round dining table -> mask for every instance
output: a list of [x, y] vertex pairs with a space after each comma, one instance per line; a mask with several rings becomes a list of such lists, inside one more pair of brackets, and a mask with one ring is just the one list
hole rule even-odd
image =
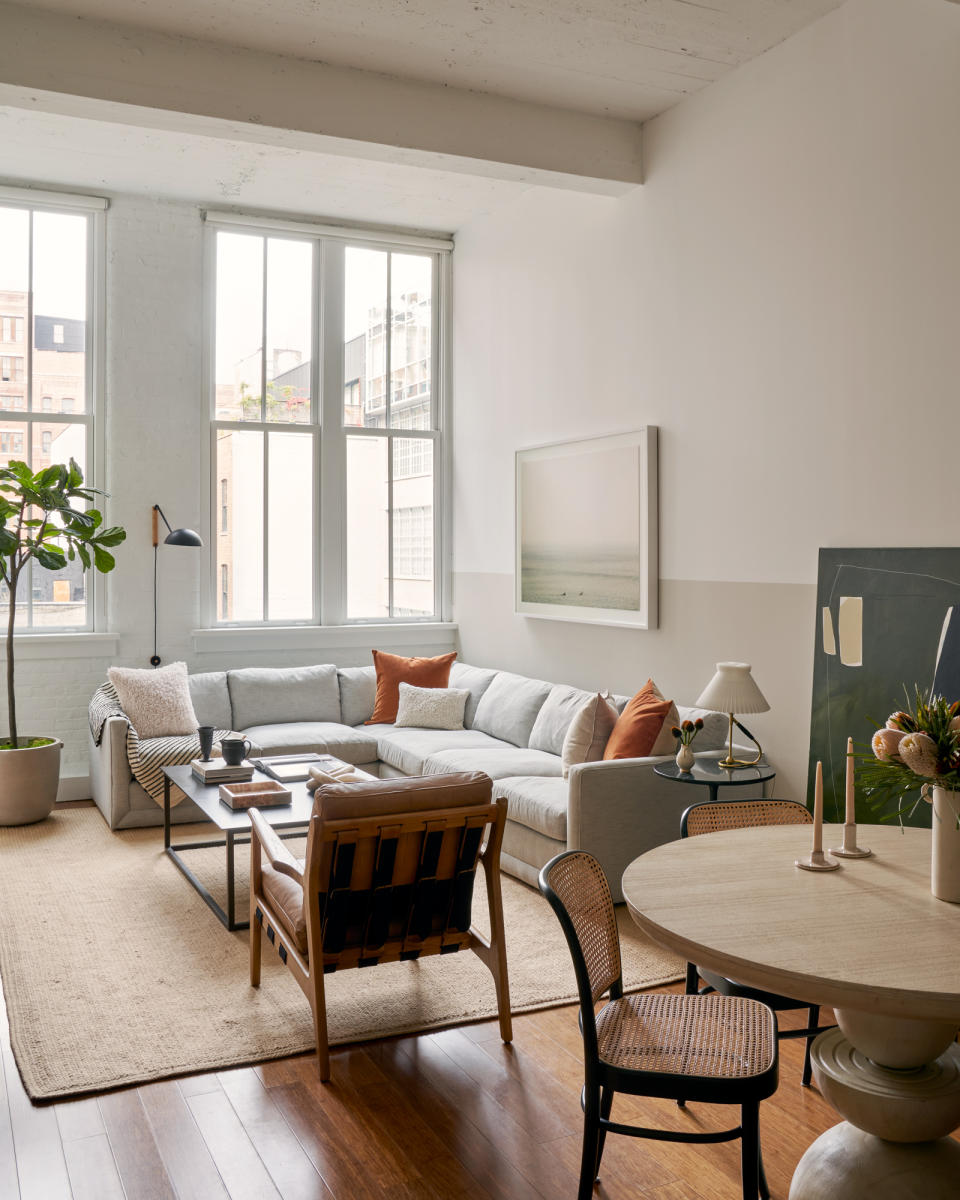
[[[789, 1200], [956, 1200], [960, 1193], [960, 1143], [947, 1135], [960, 1126], [960, 1049], [955, 1040], [960, 1021], [960, 905], [937, 900], [930, 892], [931, 831], [893, 826], [860, 826], [857, 840], [874, 851], [870, 858], [844, 859], [838, 871], [802, 871], [794, 864], [810, 854], [811, 825], [735, 829], [687, 838], [656, 847], [632, 862], [623, 875], [623, 892], [633, 919], [654, 941], [695, 963], [749, 986], [834, 1008], [838, 1025], [817, 1035], [812, 1054], [814, 1079], [821, 1092], [845, 1120], [822, 1135], [808, 1149], [795, 1170]], [[840, 846], [844, 827], [824, 826], [823, 845]]]

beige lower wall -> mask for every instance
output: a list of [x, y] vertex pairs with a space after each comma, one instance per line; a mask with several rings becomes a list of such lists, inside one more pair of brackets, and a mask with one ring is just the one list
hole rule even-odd
[[505, 574], [458, 573], [454, 575], [454, 609], [460, 629], [460, 656], [467, 663], [501, 668], [550, 681], [632, 694], [651, 676], [666, 695], [682, 704], [694, 704], [720, 659], [751, 661], [755, 679], [772, 707], [770, 712], [743, 720], [760, 740], [779, 773], [774, 793], [783, 799], [805, 799], [815, 628], [815, 585], [798, 584], [740, 583], [660, 580], [660, 627], [656, 630], [629, 630], [520, 616], [513, 612], [513, 576]]

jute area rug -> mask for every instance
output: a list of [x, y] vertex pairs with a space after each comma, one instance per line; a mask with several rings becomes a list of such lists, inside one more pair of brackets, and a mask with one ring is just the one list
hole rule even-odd
[[[265, 940], [261, 988], [248, 984], [248, 933], [228, 933], [162, 851], [162, 831], [151, 829], [111, 833], [96, 809], [71, 809], [33, 826], [0, 829], [0, 966], [14, 1052], [27, 1091], [33, 1099], [51, 1099], [288, 1056], [313, 1049], [311, 1017], [305, 997]], [[493, 979], [474, 954], [466, 953], [337, 973], [326, 978], [330, 1039], [333, 1044], [361, 1041], [495, 1017]], [[575, 1000], [574, 970], [556, 918], [536, 890], [504, 875], [503, 884], [512, 1011], [529, 1011]], [[681, 977], [682, 963], [644, 938], [621, 906], [621, 933], [626, 989], [637, 990]], [[224, 852], [217, 849], [186, 852], [185, 858], [223, 904]], [[485, 898], [480, 871], [473, 908], [475, 924], [485, 928]], [[238, 848], [238, 883], [246, 890], [248, 850]], [[192, 840], [201, 828], [179, 827], [174, 840]], [[288, 843], [301, 854], [303, 842]]]

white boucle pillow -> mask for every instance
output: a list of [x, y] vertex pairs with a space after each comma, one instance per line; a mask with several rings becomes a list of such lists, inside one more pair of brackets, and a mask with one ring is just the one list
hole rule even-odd
[[410, 727], [446, 730], [460, 730], [464, 728], [465, 707], [470, 694], [469, 689], [438, 688], [423, 688], [401, 682], [399, 686], [399, 699], [395, 727]]
[[187, 668], [185, 662], [175, 662], [167, 666], [154, 669], [142, 669], [111, 667], [106, 674], [118, 693], [121, 707], [141, 739], [192, 734], [197, 731], [198, 725], [189, 690]]
[[618, 718], [617, 710], [599, 693], [585, 703], [574, 716], [565, 735], [561, 752], [562, 773], [564, 778], [568, 777], [570, 765], [601, 760], [608, 740]]

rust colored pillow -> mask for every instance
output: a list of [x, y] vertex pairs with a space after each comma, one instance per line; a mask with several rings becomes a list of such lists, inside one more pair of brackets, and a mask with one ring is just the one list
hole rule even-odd
[[646, 757], [651, 755], [665, 727], [668, 735], [672, 724], [676, 722], [676, 711], [672, 701], [663, 698], [653, 681], [648, 679], [646, 685], [627, 703], [608, 740], [603, 756], [604, 760]]
[[444, 688], [448, 686], [451, 666], [457, 656], [455, 652], [431, 658], [398, 656], [384, 652], [372, 650], [376, 673], [376, 692], [374, 712], [366, 724], [395, 723], [399, 700], [399, 683], [404, 682], [418, 687], [433, 688]]

